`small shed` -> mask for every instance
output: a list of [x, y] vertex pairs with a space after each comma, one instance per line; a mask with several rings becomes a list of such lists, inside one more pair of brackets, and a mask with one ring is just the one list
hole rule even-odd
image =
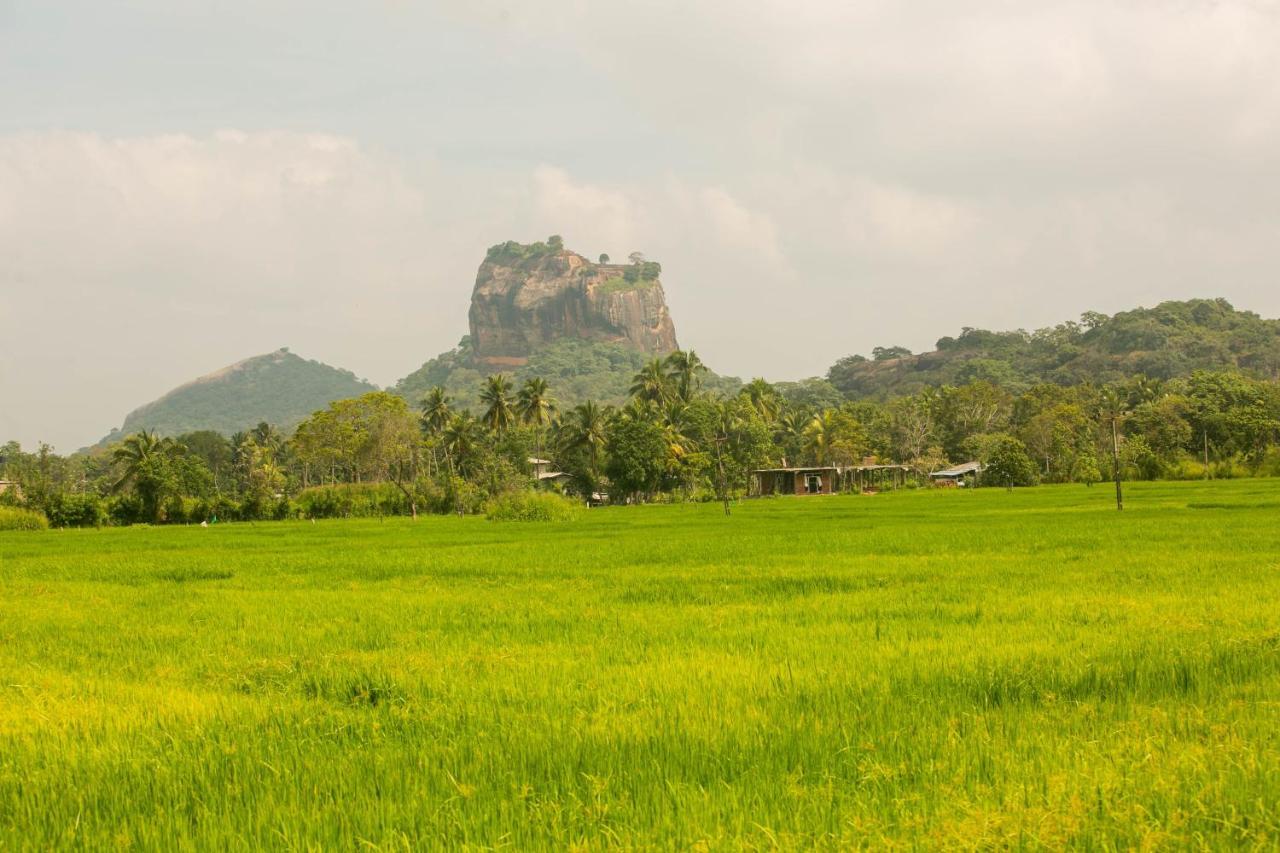
[[572, 475], [564, 472], [552, 471], [547, 471], [536, 475], [536, 481], [539, 487], [545, 488], [549, 488], [555, 485], [566, 486], [572, 479]]
[[752, 473], [754, 494], [762, 496], [779, 494], [794, 495], [831, 495], [839, 488], [842, 470], [835, 466], [814, 466], [812, 467], [797, 467], [758, 469]]
[[980, 462], [972, 461], [929, 473], [935, 485], [948, 486], [957, 486], [962, 487], [970, 484], [977, 485], [983, 468]]
[[549, 460], [529, 456], [528, 462], [532, 469], [534, 480], [539, 488], [550, 488], [556, 485], [565, 486], [573, 477], [568, 473], [552, 470], [554, 464]]
[[11, 493], [20, 500], [22, 496], [21, 488], [18, 483], [12, 480], [0, 479], [0, 495]]

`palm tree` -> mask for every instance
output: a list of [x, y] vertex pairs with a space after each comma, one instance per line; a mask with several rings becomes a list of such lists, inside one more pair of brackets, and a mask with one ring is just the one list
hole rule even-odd
[[481, 440], [480, 425], [471, 413], [465, 412], [453, 415], [445, 425], [441, 436], [447, 459], [451, 470], [465, 470], [468, 462]]
[[515, 422], [515, 414], [512, 407], [510, 398], [511, 382], [504, 373], [488, 376], [480, 396], [481, 402], [485, 404], [486, 409], [482, 417], [484, 424], [492, 431], [500, 435], [506, 432]]
[[532, 377], [526, 380], [518, 395], [515, 410], [521, 422], [534, 428], [536, 449], [540, 458], [542, 454], [542, 432], [554, 420], [556, 403], [549, 395], [548, 383], [540, 377]]
[[736, 467], [734, 460], [738, 444], [741, 440], [746, 421], [741, 410], [743, 404], [733, 400], [715, 400], [713, 412], [712, 432], [709, 437], [708, 448], [714, 464], [714, 479], [716, 492], [723, 505], [726, 517], [731, 514], [731, 493], [732, 481], [737, 478], [733, 469]]
[[689, 475], [693, 473], [686, 463], [690, 455], [698, 449], [697, 442], [693, 436], [695, 425], [690, 422], [690, 406], [677, 400], [669, 402], [657, 412], [658, 420], [666, 444], [669, 470], [679, 481], [687, 496], [691, 481]]
[[120, 446], [116, 447], [112, 455], [113, 462], [124, 466], [121, 476], [112, 486], [114, 492], [131, 485], [142, 501], [144, 515], [152, 521], [158, 521], [162, 499], [166, 490], [172, 487], [173, 474], [167, 465], [172, 459], [185, 453], [185, 448], [170, 438], [158, 438], [154, 431], [143, 430], [124, 439]]
[[438, 385], [431, 388], [423, 398], [420, 405], [421, 416], [424, 428], [430, 433], [438, 433], [449, 421], [453, 413], [451, 400], [443, 387]]
[[599, 479], [599, 457], [605, 445], [607, 436], [608, 412], [593, 401], [588, 400], [572, 409], [560, 424], [558, 436], [563, 451], [585, 451], [588, 463], [587, 468], [588, 492], [594, 491]]
[[775, 437], [782, 448], [785, 456], [784, 462], [795, 465], [805, 442], [805, 431], [813, 419], [812, 415], [799, 410], [792, 409], [782, 413], [777, 422], [775, 429]]
[[834, 426], [832, 422], [832, 413], [829, 409], [814, 415], [805, 427], [803, 433], [805, 440], [805, 448], [816, 464], [825, 465], [830, 463], [832, 449]]
[[771, 423], [776, 420], [780, 412], [780, 401], [776, 392], [772, 385], [762, 378], [755, 378], [742, 389], [741, 393], [750, 403], [752, 407], [766, 423]]
[[1116, 496], [1117, 510], [1123, 510], [1122, 471], [1120, 460], [1119, 422], [1130, 413], [1127, 408], [1127, 401], [1122, 393], [1113, 387], [1103, 388], [1099, 398], [1100, 416], [1104, 422], [1109, 421], [1111, 437], [1112, 467]]
[[263, 420], [250, 433], [258, 445], [273, 454], [279, 451], [285, 440], [283, 436], [276, 427]]
[[700, 375], [707, 372], [707, 368], [693, 350], [685, 351], [678, 350], [667, 356], [666, 363], [670, 378], [674, 381], [678, 395], [684, 401], [689, 401], [696, 390], [700, 380]]
[[667, 401], [672, 395], [671, 381], [662, 360], [654, 357], [633, 378], [630, 393], [633, 397], [646, 401], [661, 404]]

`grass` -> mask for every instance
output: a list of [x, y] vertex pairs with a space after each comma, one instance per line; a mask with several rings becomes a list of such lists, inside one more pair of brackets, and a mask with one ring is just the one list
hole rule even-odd
[[597, 293], [601, 295], [635, 291], [648, 290], [656, 283], [656, 279], [644, 279], [628, 280], [621, 276], [613, 276], [597, 285]]
[[1119, 515], [1106, 488], [1065, 487], [743, 502], [728, 519], [717, 505], [593, 509], [572, 525], [495, 525], [475, 517], [0, 534], [0, 848], [280, 848], [851, 847], [1274, 847], [1280, 826], [1280, 481], [1132, 485]]

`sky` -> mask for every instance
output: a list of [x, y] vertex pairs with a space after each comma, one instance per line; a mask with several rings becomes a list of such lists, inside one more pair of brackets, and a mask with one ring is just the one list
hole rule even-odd
[[778, 380], [820, 375], [838, 358], [888, 344], [923, 350], [962, 327], [1028, 328], [1185, 297], [1221, 297], [1268, 317], [1280, 312], [1280, 0], [971, 0], [647, 0], [643, 3], [600, 0], [344, 0], [0, 0], [0, 440], [48, 441], [64, 453], [97, 440], [135, 407], [196, 376], [282, 346], [387, 386], [460, 339], [476, 268], [489, 244], [557, 235], [587, 257], [640, 251], [658, 261], [680, 341], [720, 373]]

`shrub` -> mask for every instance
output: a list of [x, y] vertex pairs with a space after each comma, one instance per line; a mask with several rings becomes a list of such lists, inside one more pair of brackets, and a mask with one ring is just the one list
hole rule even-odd
[[1078, 460], [1072, 474], [1073, 481], [1091, 486], [1101, 480], [1101, 471], [1095, 457], [1091, 455], [1084, 455]]
[[103, 501], [98, 495], [90, 493], [81, 494], [59, 493], [52, 496], [46, 503], [45, 513], [51, 526], [60, 528], [81, 527], [99, 527], [107, 521], [107, 512]]
[[576, 503], [558, 495], [545, 492], [511, 492], [493, 498], [485, 505], [486, 517], [491, 521], [521, 521], [554, 522], [571, 521], [580, 515], [582, 508]]
[[455, 475], [447, 478], [441, 491], [430, 498], [428, 505], [431, 512], [443, 514], [471, 514], [481, 511], [485, 506], [485, 492], [476, 484]]
[[1005, 434], [995, 434], [985, 437], [986, 464], [981, 476], [981, 482], [985, 485], [1014, 487], [1037, 485], [1039, 478], [1035, 464], [1030, 458], [1024, 444], [1016, 438]]
[[1256, 469], [1255, 476], [1260, 476], [1273, 477], [1280, 476], [1280, 448], [1274, 447], [1270, 447], [1258, 461]]
[[192, 520], [191, 513], [197, 508], [194, 500], [185, 499], [180, 496], [174, 495], [165, 501], [163, 509], [164, 520], [171, 524], [184, 524]]
[[389, 515], [408, 515], [411, 510], [403, 493], [393, 483], [368, 483], [364, 484], [346, 484], [311, 487], [300, 492], [291, 506], [273, 506], [277, 518], [299, 517], [306, 518], [321, 518], [379, 517]]
[[131, 494], [114, 496], [106, 502], [106, 510], [111, 523], [118, 525], [125, 526], [138, 522], [147, 522], [151, 520], [144, 517], [144, 510], [142, 502], [137, 496]]
[[49, 528], [49, 522], [45, 515], [38, 511], [5, 506], [0, 508], [0, 531], [17, 530], [42, 530]]

